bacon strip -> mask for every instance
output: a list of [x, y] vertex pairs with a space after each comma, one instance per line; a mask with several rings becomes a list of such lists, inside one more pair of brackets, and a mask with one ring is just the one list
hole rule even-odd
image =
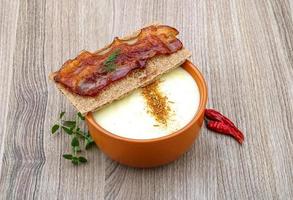
[[[146, 66], [148, 60], [153, 57], [159, 55], [168, 55], [178, 51], [183, 47], [181, 41], [176, 38], [178, 31], [174, 28], [168, 26], [160, 25], [158, 26], [150, 26], [142, 29], [136, 37], [125, 40], [120, 39], [116, 37], [113, 42], [109, 46], [94, 53], [86, 51], [81, 52], [75, 59], [66, 61], [59, 71], [55, 72], [54, 80], [59, 83], [60, 83], [72, 92], [82, 96], [95, 96], [105, 87], [113, 82], [126, 76], [130, 72], [135, 69], [142, 68]], [[103, 64], [112, 53], [119, 49], [119, 54], [115, 60], [116, 69], [111, 72], [104, 72]]]

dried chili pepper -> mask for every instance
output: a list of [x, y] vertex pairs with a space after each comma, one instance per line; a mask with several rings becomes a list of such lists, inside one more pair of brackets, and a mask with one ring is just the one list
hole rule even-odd
[[243, 143], [244, 139], [243, 135], [242, 135], [234, 129], [228, 125], [223, 122], [215, 121], [209, 121], [207, 124], [207, 128], [218, 133], [219, 133], [232, 136], [233, 137], [241, 144]]
[[235, 126], [233, 122], [219, 112], [212, 109], [206, 109], [205, 112], [205, 117], [207, 122], [206, 124], [208, 129], [222, 134], [229, 135], [233, 137], [241, 144], [242, 144], [244, 140], [244, 136], [240, 130]]
[[224, 122], [230, 126], [232, 126], [236, 127], [233, 122], [219, 112], [215, 110], [211, 109], [206, 109], [205, 112], [205, 117], [211, 120], [217, 121]]

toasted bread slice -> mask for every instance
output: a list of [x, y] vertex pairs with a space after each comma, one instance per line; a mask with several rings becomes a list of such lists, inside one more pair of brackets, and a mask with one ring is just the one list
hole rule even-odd
[[[158, 56], [150, 59], [144, 69], [139, 69], [135, 70], [130, 73], [125, 77], [119, 80], [112, 83], [104, 89], [95, 97], [82, 96], [72, 93], [68, 90], [61, 84], [54, 82], [59, 90], [63, 93], [76, 108], [80, 113], [84, 114], [95, 111], [99, 109], [103, 106], [123, 97], [131, 92], [137, 88], [145, 86], [169, 71], [183, 64], [186, 59], [191, 56], [191, 52], [184, 48], [168, 56]], [[128, 36], [123, 37], [123, 39], [134, 37], [138, 32], [138, 31]], [[55, 73], [49, 75], [50, 80], [54, 80]]]

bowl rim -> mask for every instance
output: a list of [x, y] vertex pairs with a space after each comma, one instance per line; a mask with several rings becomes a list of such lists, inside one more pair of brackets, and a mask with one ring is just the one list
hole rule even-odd
[[191, 61], [187, 60], [181, 65], [186, 71], [186, 68], [195, 72], [195, 76], [191, 75], [195, 80], [198, 86], [199, 90], [200, 97], [200, 101], [197, 112], [190, 122], [182, 128], [170, 134], [156, 138], [144, 139], [136, 139], [123, 137], [112, 133], [108, 131], [95, 122], [92, 111], [91, 113], [90, 111], [86, 116], [87, 123], [89, 123], [96, 129], [104, 134], [117, 140], [121, 140], [125, 142], [138, 143], [148, 143], [157, 142], [169, 139], [181, 134], [190, 128], [200, 117], [205, 110], [207, 102], [208, 95], [207, 86], [204, 78], [202, 74], [199, 70]]

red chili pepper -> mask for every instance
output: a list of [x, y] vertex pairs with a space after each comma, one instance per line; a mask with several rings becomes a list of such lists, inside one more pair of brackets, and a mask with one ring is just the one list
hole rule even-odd
[[233, 127], [231, 127], [223, 122], [215, 121], [209, 121], [207, 124], [207, 128], [218, 133], [219, 133], [231, 136], [235, 138], [240, 144], [242, 144], [244, 139], [243, 134], [242, 136], [241, 132], [236, 131]]
[[232, 126], [236, 127], [233, 122], [219, 112], [215, 110], [211, 109], [206, 109], [205, 112], [205, 117], [212, 120], [217, 121], [224, 122], [230, 126]]
[[205, 116], [208, 120], [209, 119], [211, 120], [207, 122], [207, 128], [216, 132], [232, 136], [233, 137], [241, 144], [242, 144], [244, 140], [244, 136], [240, 130], [236, 127], [232, 121], [231, 121], [226, 117], [217, 111], [216, 111], [212, 109], [206, 109], [205, 112]]

